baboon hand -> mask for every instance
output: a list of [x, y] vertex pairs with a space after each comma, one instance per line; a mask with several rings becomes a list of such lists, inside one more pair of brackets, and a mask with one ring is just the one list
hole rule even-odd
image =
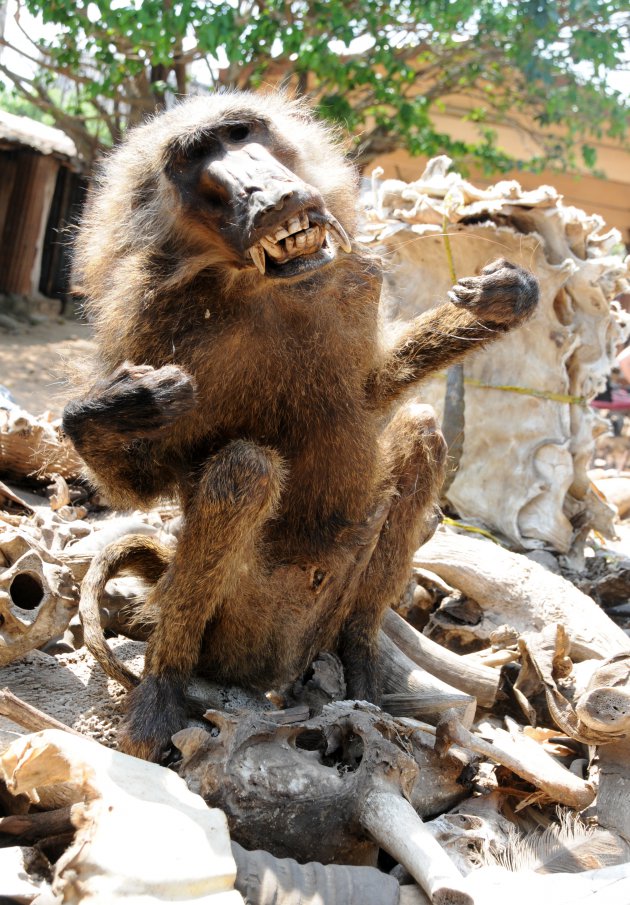
[[178, 366], [169, 365], [156, 369], [147, 365], [135, 365], [127, 362], [122, 365], [108, 378], [100, 382], [91, 396], [69, 404], [64, 411], [63, 426], [72, 438], [78, 425], [85, 426], [86, 422], [102, 421], [106, 423], [108, 429], [115, 433], [144, 437], [157, 434], [194, 408], [196, 392], [194, 379]]
[[450, 301], [459, 307], [466, 308], [478, 316], [480, 320], [503, 325], [516, 325], [526, 319], [535, 309], [538, 299], [538, 282], [532, 274], [522, 268], [503, 259], [499, 259], [484, 268], [479, 276], [464, 278], [458, 281], [448, 293]]

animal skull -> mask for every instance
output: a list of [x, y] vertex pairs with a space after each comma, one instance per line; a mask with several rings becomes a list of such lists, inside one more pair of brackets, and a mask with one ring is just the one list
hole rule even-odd
[[72, 579], [71, 571], [23, 531], [11, 530], [0, 534], [0, 666], [5, 665], [63, 633], [77, 609], [78, 599], [78, 590]]

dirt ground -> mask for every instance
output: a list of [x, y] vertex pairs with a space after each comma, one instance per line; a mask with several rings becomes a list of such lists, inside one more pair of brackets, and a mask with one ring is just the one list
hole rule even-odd
[[73, 394], [71, 379], [72, 371], [79, 366], [82, 358], [89, 356], [94, 347], [89, 326], [75, 321], [52, 317], [47, 323], [22, 327], [18, 334], [8, 334], [0, 331], [0, 384], [8, 389], [20, 406], [36, 415], [49, 411], [55, 416], [60, 416], [65, 403]]

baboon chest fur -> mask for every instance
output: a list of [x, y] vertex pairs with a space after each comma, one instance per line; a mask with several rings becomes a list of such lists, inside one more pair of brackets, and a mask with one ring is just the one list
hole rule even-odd
[[[329, 131], [302, 108], [276, 95], [235, 94], [193, 99], [136, 129], [106, 161], [91, 196], [76, 243], [76, 271], [95, 330], [98, 354], [80, 395], [64, 411], [64, 428], [85, 460], [88, 473], [116, 507], [147, 506], [162, 496], [176, 496], [183, 506], [182, 528], [174, 554], [145, 538], [129, 538], [109, 548], [94, 562], [83, 591], [82, 610], [88, 622], [104, 578], [127, 564], [156, 579], [148, 603], [155, 616], [143, 678], [132, 690], [120, 743], [128, 750], [154, 759], [185, 720], [185, 687], [193, 669], [219, 680], [270, 689], [294, 679], [322, 647], [337, 650], [345, 665], [349, 696], [378, 699], [378, 631], [382, 612], [403, 590], [414, 548], [432, 532], [444, 460], [444, 443], [428, 408], [400, 401], [411, 385], [526, 320], [537, 302], [536, 280], [520, 268], [501, 260], [454, 286], [446, 301], [385, 339], [379, 318], [381, 280], [378, 260], [355, 242], [357, 179]], [[102, 635], [85, 632], [104, 663]]]

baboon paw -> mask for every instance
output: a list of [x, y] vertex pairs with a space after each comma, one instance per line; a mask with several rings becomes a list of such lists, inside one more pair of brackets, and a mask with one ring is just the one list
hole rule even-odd
[[127, 699], [127, 712], [118, 730], [118, 747], [123, 752], [149, 761], [160, 762], [170, 747], [172, 736], [186, 725], [185, 684], [180, 681], [161, 676], [149, 676], [144, 678], [139, 685], [130, 692]]
[[532, 274], [522, 268], [503, 259], [499, 259], [484, 268], [479, 276], [464, 278], [458, 281], [448, 293], [451, 302], [459, 307], [467, 308], [481, 320], [503, 325], [515, 325], [525, 320], [534, 310], [538, 301], [538, 282]]
[[126, 363], [116, 371], [95, 400], [95, 405], [100, 406], [107, 417], [109, 428], [118, 433], [128, 433], [138, 437], [158, 433], [192, 410], [195, 405], [195, 383], [193, 378], [182, 369], [172, 364], [157, 369], [144, 365], [137, 366]]

